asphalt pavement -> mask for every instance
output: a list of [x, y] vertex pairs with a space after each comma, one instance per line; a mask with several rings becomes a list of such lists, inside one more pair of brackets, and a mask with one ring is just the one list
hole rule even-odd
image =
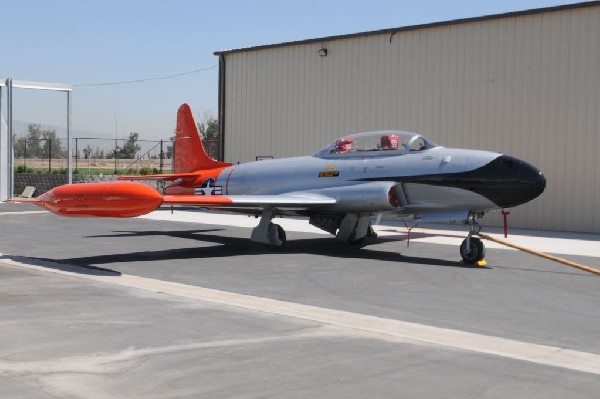
[[[254, 219], [194, 211], [156, 212], [145, 218], [125, 219], [62, 218], [23, 204], [0, 204], [0, 301], [0, 387], [4, 398], [82, 397], [193, 397], [214, 398], [289, 397], [364, 398], [428, 397], [501, 398], [509, 397], [596, 398], [600, 389], [600, 337], [599, 277], [521, 252], [488, 246], [486, 268], [459, 264], [458, 246], [462, 238], [450, 230], [415, 230], [409, 248], [402, 228], [390, 225], [379, 226], [380, 236], [359, 249], [307, 228], [295, 228], [305, 221], [293, 221], [287, 227], [287, 247], [277, 250], [248, 241]], [[559, 246], [594, 248], [598, 235], [573, 236], [539, 232], [540, 241], [557, 240], [552, 246], [561, 257], [600, 269], [600, 256], [592, 250], [565, 255]]]

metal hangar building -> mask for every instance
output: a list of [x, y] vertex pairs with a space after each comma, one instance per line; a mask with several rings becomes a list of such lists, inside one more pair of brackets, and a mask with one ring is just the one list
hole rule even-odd
[[[338, 137], [357, 132], [390, 129], [418, 132], [445, 146], [499, 151], [524, 159], [539, 167], [547, 177], [547, 189], [541, 197], [530, 203], [511, 210], [510, 226], [523, 228], [600, 233], [600, 0], [562, 6], [383, 30], [215, 52], [219, 59], [219, 117], [221, 132], [221, 158], [231, 162], [252, 161], [262, 156], [277, 158], [309, 154]], [[500, 215], [487, 215], [483, 223], [500, 224]]]

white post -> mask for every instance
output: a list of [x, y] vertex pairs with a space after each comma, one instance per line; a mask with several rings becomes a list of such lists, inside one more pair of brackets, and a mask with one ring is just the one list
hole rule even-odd
[[7, 159], [8, 145], [6, 136], [8, 128], [2, 115], [2, 94], [4, 83], [0, 81], [0, 201], [6, 201], [8, 198], [8, 186], [7, 182], [8, 178], [8, 170]]
[[14, 195], [13, 189], [14, 185], [13, 151], [13, 83], [12, 78], [8, 78], [6, 83], [7, 87], [7, 122], [8, 126], [7, 131], [7, 144], [6, 148], [7, 166], [7, 170], [8, 174], [6, 182], [7, 192], [7, 196], [11, 199]]
[[71, 118], [71, 92], [67, 90], [67, 149], [67, 166], [68, 180], [68, 184], [72, 184], [72, 165], [71, 142], [70, 132]]

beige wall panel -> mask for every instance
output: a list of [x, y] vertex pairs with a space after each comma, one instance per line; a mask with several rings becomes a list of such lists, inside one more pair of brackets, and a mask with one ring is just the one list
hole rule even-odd
[[[225, 54], [226, 66], [225, 111], [225, 160], [249, 162], [259, 155], [272, 155], [277, 158], [311, 153], [341, 135], [364, 131], [391, 129], [417, 131], [449, 147], [477, 148], [506, 153], [528, 160], [544, 172], [548, 181], [546, 193], [532, 203], [511, 210], [511, 226], [600, 233], [600, 41], [600, 7], [588, 7], [398, 32], [394, 34], [377, 34]], [[488, 224], [499, 224], [500, 215], [485, 217]], [[321, 46], [329, 49], [326, 58], [316, 55]]]

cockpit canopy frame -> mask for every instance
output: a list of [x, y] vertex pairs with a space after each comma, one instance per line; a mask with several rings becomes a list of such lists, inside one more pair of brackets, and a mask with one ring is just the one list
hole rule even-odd
[[316, 152], [314, 156], [321, 158], [371, 157], [398, 155], [423, 151], [439, 146], [435, 142], [417, 133], [402, 131], [385, 130], [352, 134], [338, 138]]

